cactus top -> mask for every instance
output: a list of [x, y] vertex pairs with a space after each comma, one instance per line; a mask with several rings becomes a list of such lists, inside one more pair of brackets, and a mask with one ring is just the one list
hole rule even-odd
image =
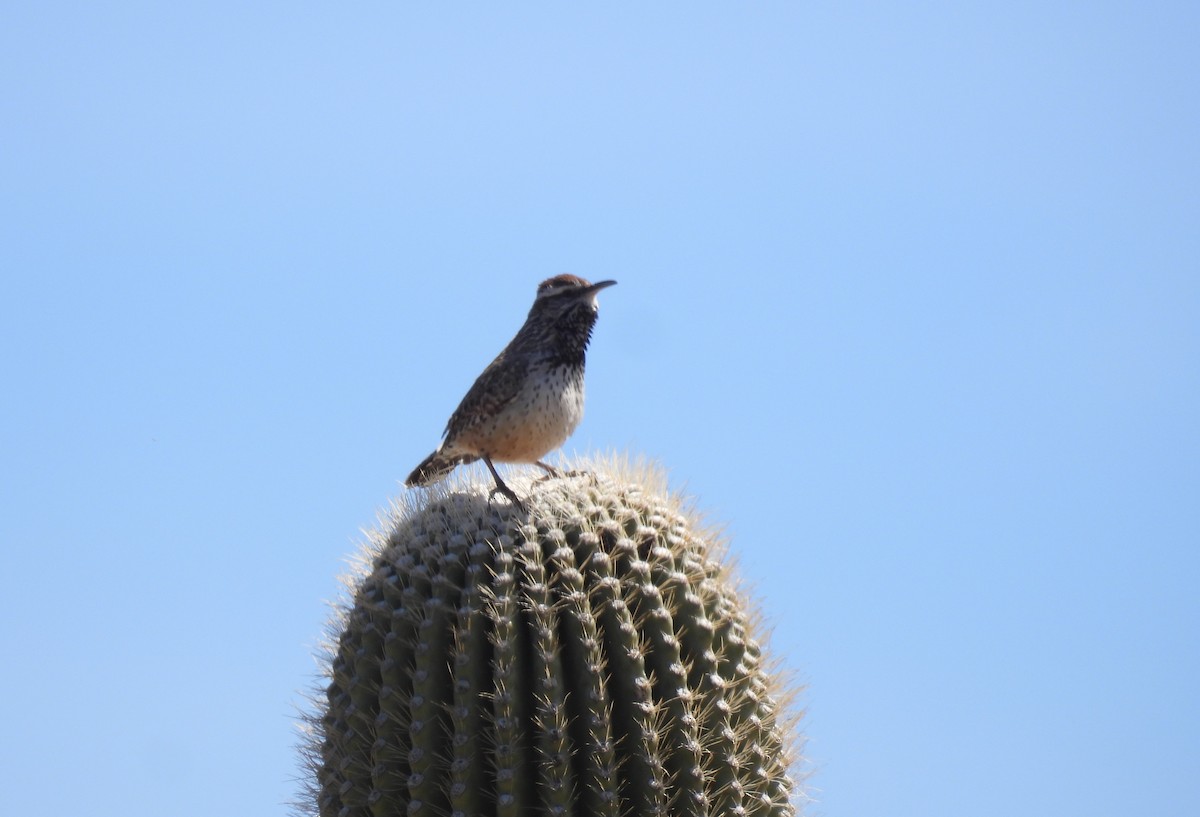
[[370, 815], [651, 815], [792, 815], [795, 790], [789, 772], [795, 740], [784, 687], [766, 665], [749, 613], [722, 560], [721, 542], [695, 523], [678, 501], [642, 487], [612, 464], [584, 464], [592, 473], [531, 484], [525, 513], [503, 502], [488, 504], [488, 487], [461, 482], [428, 496], [426, 504], [396, 508], [385, 530], [374, 536], [352, 585], [352, 597], [333, 624], [325, 686], [317, 698], [306, 755], [312, 774], [310, 810], [324, 817]]

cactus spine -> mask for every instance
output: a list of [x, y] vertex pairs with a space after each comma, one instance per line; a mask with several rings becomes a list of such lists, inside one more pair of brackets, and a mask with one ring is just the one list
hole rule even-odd
[[[691, 523], [676, 501], [631, 481], [616, 464], [588, 462], [591, 475], [554, 479], [524, 486], [528, 515], [499, 500], [489, 505], [486, 486], [459, 486], [433, 494], [427, 503], [395, 510], [386, 532], [374, 535], [353, 585], [351, 601], [334, 623], [325, 688], [317, 700], [305, 754], [313, 775], [308, 810], [325, 817], [592, 815], [793, 815], [793, 783], [788, 774], [793, 737], [782, 688], [766, 666], [749, 617], [720, 560], [717, 542]], [[662, 481], [644, 470], [640, 481]]]

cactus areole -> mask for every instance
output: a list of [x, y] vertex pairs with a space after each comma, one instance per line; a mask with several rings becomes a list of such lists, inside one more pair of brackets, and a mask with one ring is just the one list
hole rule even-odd
[[311, 775], [305, 810], [323, 817], [526, 817], [530, 815], [793, 815], [797, 809], [789, 768], [794, 741], [785, 691], [767, 667], [742, 600], [722, 563], [720, 542], [690, 520], [678, 501], [641, 485], [664, 480], [643, 470], [635, 483], [618, 466], [590, 462], [579, 466], [594, 473], [521, 483], [525, 512], [463, 480], [394, 508], [386, 530], [374, 535], [352, 584], [352, 597], [333, 622], [324, 687], [316, 697], [305, 752]]

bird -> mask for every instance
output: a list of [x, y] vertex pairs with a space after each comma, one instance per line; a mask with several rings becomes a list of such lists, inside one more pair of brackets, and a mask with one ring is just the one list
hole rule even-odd
[[534, 464], [552, 476], [560, 476], [559, 470], [541, 461], [549, 452], [561, 446], [577, 427], [583, 416], [585, 355], [598, 315], [597, 292], [617, 283], [611, 279], [593, 283], [572, 274], [561, 274], [540, 282], [526, 320], [513, 338], [479, 376], [448, 420], [440, 446], [414, 469], [404, 483], [409, 487], [427, 486], [447, 477], [456, 466], [482, 460], [496, 481], [488, 501], [499, 492], [520, 509], [525, 507], [515, 492], [505, 484], [494, 466], [496, 462]]

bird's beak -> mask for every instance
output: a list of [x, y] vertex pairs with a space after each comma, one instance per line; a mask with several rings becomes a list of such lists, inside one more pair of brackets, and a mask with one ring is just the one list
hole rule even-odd
[[605, 280], [590, 285], [583, 290], [583, 294], [593, 294], [602, 289], [615, 285], [617, 282], [614, 280]]

